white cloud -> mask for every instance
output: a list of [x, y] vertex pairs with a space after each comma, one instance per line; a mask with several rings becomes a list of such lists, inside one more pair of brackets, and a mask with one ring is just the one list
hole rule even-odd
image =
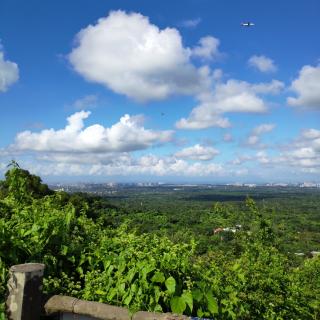
[[235, 165], [243, 165], [243, 163], [248, 162], [253, 162], [258, 161], [260, 164], [267, 165], [272, 162], [268, 156], [266, 151], [264, 150], [260, 151], [259, 151], [254, 155], [242, 155], [235, 158], [231, 163]]
[[223, 76], [223, 71], [220, 69], [216, 69], [212, 71], [212, 79], [215, 80], [221, 80], [221, 79]]
[[251, 87], [253, 91], [254, 92], [258, 94], [271, 94], [275, 95], [280, 93], [285, 87], [284, 83], [278, 80], [272, 80], [271, 82], [267, 83], [252, 84]]
[[249, 66], [250, 66], [259, 70], [260, 71], [265, 73], [274, 72], [278, 69], [277, 68], [275, 65], [273, 60], [263, 55], [258, 56], [256, 55], [255, 55], [251, 57], [250, 58], [248, 61]]
[[193, 109], [190, 115], [187, 119], [183, 118], [176, 122], [176, 128], [179, 129], [197, 130], [201, 129], [205, 129], [210, 127], [214, 127], [227, 128], [231, 126], [231, 124], [229, 120], [220, 116], [216, 113], [210, 110], [211, 106], [209, 104], [208, 108], [205, 104], [203, 104]]
[[195, 146], [185, 148], [175, 153], [174, 157], [192, 160], [198, 160], [205, 161], [212, 160], [219, 152], [218, 150], [212, 147], [204, 146], [200, 145], [200, 144], [193, 145]]
[[99, 153], [87, 152], [83, 153], [61, 152], [57, 153], [50, 152], [52, 153], [40, 153], [36, 154], [37, 161], [46, 161], [59, 163], [80, 164], [88, 164], [92, 165], [97, 164], [107, 165], [105, 164], [114, 165], [118, 163], [126, 164], [124, 163], [131, 164], [131, 159], [130, 154], [126, 152], [117, 152]]
[[166, 156], [160, 157], [150, 154], [135, 159], [130, 156], [126, 157], [120, 157], [115, 161], [102, 163], [93, 162], [93, 158], [87, 162], [61, 162], [51, 158], [44, 159], [48, 161], [26, 162], [22, 161], [21, 165], [35, 173], [45, 176], [79, 176], [83, 175], [98, 176], [142, 176], [164, 176], [168, 177], [172, 176], [189, 177], [220, 177], [232, 174], [237, 174], [237, 172], [230, 171], [219, 164], [211, 163], [204, 163], [196, 162], [191, 164], [184, 160]]
[[18, 133], [15, 139], [15, 143], [11, 146], [11, 150], [24, 151], [47, 152], [58, 152], [79, 153], [88, 152], [95, 153], [124, 152], [145, 149], [153, 145], [170, 141], [173, 135], [173, 131], [155, 131], [146, 129], [142, 126], [143, 120], [143, 116], [136, 116], [124, 115], [119, 122], [107, 129], [98, 123], [84, 128], [84, 121], [90, 114], [90, 112], [80, 111], [67, 118], [68, 124], [64, 129], [59, 130], [49, 129], [43, 130], [38, 133], [33, 133], [29, 131]]
[[198, 162], [191, 164], [184, 160], [178, 159], [174, 157], [164, 157], [160, 158], [153, 155], [149, 155], [141, 158], [137, 161], [138, 170], [149, 174], [175, 176], [175, 175], [182, 176], [209, 176], [213, 174], [220, 175], [225, 173], [222, 166], [218, 164], [211, 163], [207, 164], [203, 164]]
[[252, 133], [255, 135], [260, 135], [271, 131], [275, 128], [275, 124], [262, 124], [258, 126], [253, 129]]
[[296, 93], [297, 97], [287, 97], [287, 103], [292, 106], [298, 106], [309, 108], [316, 108], [320, 109], [320, 64], [316, 67], [310, 66], [311, 65], [306, 65], [300, 70], [298, 78], [294, 80], [291, 84], [291, 90]]
[[219, 164], [211, 163], [206, 163], [196, 162], [191, 164], [187, 161], [173, 157], [160, 157], [150, 154], [137, 159], [131, 159], [130, 163], [125, 163], [119, 162], [111, 164], [98, 164], [87, 167], [83, 165], [83, 174], [98, 175], [104, 176], [115, 175], [124, 176], [137, 175], [144, 176], [142, 175], [163, 176], [170, 177], [174, 176], [187, 177], [219, 177], [238, 174], [238, 172], [230, 170]]
[[191, 50], [183, 46], [181, 36], [178, 30], [171, 28], [160, 29], [149, 21], [147, 17], [137, 13], [128, 14], [123, 11], [113, 11], [107, 17], [99, 19], [95, 25], [90, 25], [79, 32], [76, 38], [76, 46], [69, 55], [69, 59], [75, 70], [89, 81], [100, 83], [117, 93], [123, 94], [138, 101], [147, 101], [164, 99], [173, 94], [183, 94], [192, 95], [202, 90], [207, 81], [206, 76], [190, 62]]
[[13, 84], [18, 81], [19, 77], [19, 72], [18, 65], [15, 63], [4, 59], [4, 53], [0, 51], [0, 92], [4, 92], [8, 90], [9, 87]]
[[274, 168], [283, 166], [287, 171], [289, 167], [292, 168], [297, 172], [320, 173], [320, 130], [314, 129], [304, 129], [301, 133], [294, 141], [289, 144], [284, 148], [282, 148], [286, 150], [279, 152], [281, 153], [272, 157], [268, 157], [265, 153], [257, 153], [257, 160], [262, 164], [272, 165]]
[[191, 28], [195, 28], [201, 21], [201, 19], [199, 18], [194, 18], [196, 19], [191, 19], [182, 21], [182, 23], [180, 24], [182, 27]]
[[270, 163], [270, 159], [265, 150], [261, 151], [260, 151], [256, 153], [256, 159], [257, 159], [259, 163], [266, 165], [268, 165]]
[[251, 156], [246, 155], [243, 155], [235, 157], [232, 161], [230, 161], [231, 164], [236, 165], [241, 165], [245, 162], [252, 161], [254, 158]]
[[310, 139], [315, 139], [320, 138], [320, 130], [314, 129], [305, 129], [307, 130], [303, 130], [302, 135], [303, 138]]
[[[306, 174], [310, 174], [310, 179], [317, 181], [320, 177], [315, 174], [320, 174], [320, 130], [314, 129], [304, 129], [298, 137], [289, 144], [280, 146], [278, 150], [274, 149], [271, 156], [266, 150], [261, 150], [254, 154], [248, 155], [242, 154], [234, 159], [230, 164], [237, 165], [242, 165], [246, 162], [251, 162], [251, 165], [256, 167], [260, 173], [265, 175], [269, 182], [271, 177], [275, 181], [279, 179], [289, 181], [297, 181], [297, 177], [305, 179]], [[256, 128], [256, 132], [261, 132], [265, 133], [270, 131], [270, 127], [265, 126]]]
[[257, 146], [260, 141], [260, 136], [263, 134], [270, 132], [275, 128], [275, 124], [262, 124], [254, 128], [247, 139], [246, 144], [252, 146]]
[[199, 45], [192, 49], [192, 54], [193, 56], [203, 58], [201, 59], [211, 60], [218, 57], [220, 54], [218, 50], [218, 47], [220, 43], [219, 39], [216, 38], [211, 36], [205, 36], [207, 37], [202, 37], [199, 41]]
[[87, 95], [81, 98], [74, 101], [72, 105], [75, 109], [81, 110], [95, 107], [97, 103], [98, 99], [97, 95], [94, 95], [90, 94], [92, 95]]
[[218, 83], [215, 87], [213, 93], [209, 92], [198, 95], [199, 105], [192, 110], [188, 118], [182, 118], [176, 123], [176, 127], [180, 129], [201, 129], [216, 126], [226, 128], [230, 126], [230, 123], [228, 119], [221, 116], [223, 113], [232, 112], [252, 112], [261, 113], [267, 111], [267, 105], [259, 95], [262, 94], [277, 94], [285, 86], [281, 81], [274, 80], [269, 83], [251, 84], [247, 82], [231, 79], [224, 83]]
[[260, 137], [256, 135], [250, 135], [247, 140], [247, 144], [250, 145], [256, 145], [259, 141], [259, 139]]
[[231, 125], [229, 120], [222, 115], [227, 112], [264, 112], [268, 109], [261, 95], [280, 93], [284, 86], [280, 81], [274, 80], [269, 83], [252, 84], [232, 79], [221, 84], [222, 70], [211, 70], [209, 66], [196, 67], [191, 61], [192, 56], [210, 60], [219, 56], [219, 40], [211, 36], [201, 38], [198, 45], [192, 49], [183, 46], [181, 35], [177, 29], [171, 28], [160, 29], [149, 21], [147, 17], [137, 13], [127, 13], [123, 11], [113, 11], [107, 17], [99, 19], [96, 24], [84, 28], [77, 34], [75, 47], [69, 55], [69, 60], [76, 71], [90, 81], [97, 82], [104, 85], [115, 92], [122, 94], [141, 102], [164, 99], [172, 95], [192, 95], [198, 102], [198, 106], [195, 107], [187, 118], [183, 118], [176, 122], [176, 127], [180, 129], [201, 129], [215, 126], [225, 128]]

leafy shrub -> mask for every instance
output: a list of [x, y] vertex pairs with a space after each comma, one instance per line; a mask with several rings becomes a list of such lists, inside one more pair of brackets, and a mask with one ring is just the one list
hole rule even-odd
[[[0, 184], [0, 320], [3, 316], [3, 305], [8, 267], [14, 264], [29, 262], [42, 262], [46, 264], [44, 283], [44, 291], [53, 294], [65, 294], [85, 299], [126, 306], [133, 310], [141, 310], [182, 313], [188, 315], [218, 319], [318, 319], [320, 315], [320, 258], [306, 259], [296, 267], [281, 250], [281, 242], [272, 225], [252, 200], [248, 199], [245, 204], [247, 210], [243, 220], [243, 228], [230, 238], [230, 252], [217, 244], [210, 251], [200, 250], [186, 229], [169, 238], [161, 233], [138, 233], [132, 230], [132, 222], [120, 225], [108, 222], [108, 218], [118, 215], [115, 207], [104, 208], [98, 199], [91, 199], [81, 195], [70, 196], [66, 193], [52, 192], [36, 177], [14, 165], [6, 174], [6, 180]], [[230, 208], [225, 209], [220, 205], [216, 205], [206, 218], [217, 223], [237, 222]]]

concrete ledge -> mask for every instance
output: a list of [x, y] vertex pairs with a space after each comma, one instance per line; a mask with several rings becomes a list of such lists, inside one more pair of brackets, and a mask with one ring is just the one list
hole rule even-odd
[[132, 315], [132, 320], [186, 320], [190, 318], [186, 316], [169, 313], [158, 313], [152, 312], [140, 311]]
[[114, 306], [102, 303], [82, 300], [77, 299], [72, 297], [59, 295], [55, 295], [48, 299], [45, 304], [44, 308], [46, 315], [50, 315], [58, 313], [69, 313], [88, 316], [103, 320], [186, 320], [191, 319], [186, 316], [169, 313], [160, 313], [141, 311], [137, 312], [131, 316], [127, 308], [120, 307]]
[[50, 297], [46, 302], [44, 306], [45, 314], [49, 315], [61, 312], [69, 312], [73, 313], [75, 303], [78, 299], [72, 297], [59, 295], [55, 295], [55, 296]]
[[113, 306], [101, 303], [88, 301], [78, 300], [74, 307], [74, 313], [76, 314], [89, 315], [96, 318], [100, 319], [111, 320], [130, 320], [131, 318], [129, 311], [126, 308]]
[[80, 300], [72, 297], [55, 295], [48, 299], [44, 306], [44, 308], [46, 315], [51, 315], [57, 313], [70, 313], [89, 316], [99, 319], [108, 320], [132, 320], [129, 312], [126, 308], [113, 306], [101, 303], [89, 301]]

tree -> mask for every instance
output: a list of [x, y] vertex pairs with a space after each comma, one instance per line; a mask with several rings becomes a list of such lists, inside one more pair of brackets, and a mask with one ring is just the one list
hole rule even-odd
[[52, 192], [46, 184], [43, 184], [41, 178], [37, 176], [32, 174], [27, 170], [21, 169], [17, 162], [13, 159], [8, 166], [10, 168], [5, 174], [5, 180], [0, 182], [0, 198], [4, 198], [9, 194], [21, 203], [31, 197], [36, 198], [41, 198], [47, 195], [53, 194], [53, 190]]

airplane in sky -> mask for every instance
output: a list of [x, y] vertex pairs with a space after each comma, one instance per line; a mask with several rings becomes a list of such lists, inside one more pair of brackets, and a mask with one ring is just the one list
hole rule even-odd
[[242, 21], [241, 26], [248, 27], [254, 26], [255, 24], [251, 22], [243, 22]]

